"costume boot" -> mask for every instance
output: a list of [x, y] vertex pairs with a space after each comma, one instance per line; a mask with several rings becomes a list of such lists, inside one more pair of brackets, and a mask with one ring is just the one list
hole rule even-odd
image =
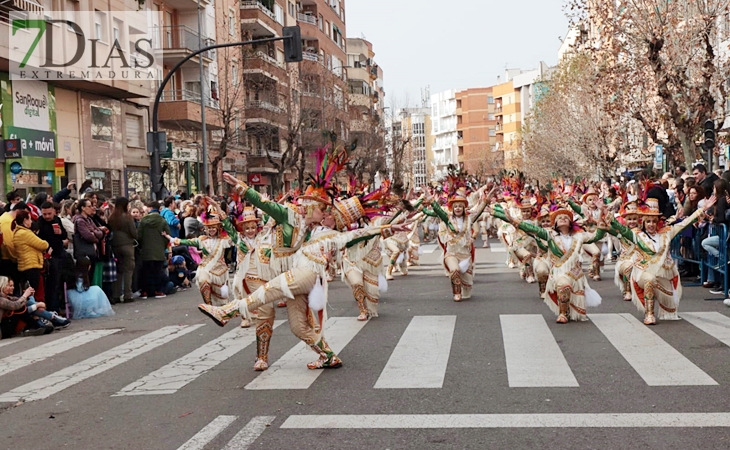
[[451, 272], [450, 278], [452, 286], [453, 298], [454, 302], [460, 302], [462, 299], [462, 282], [460, 274], [458, 270], [456, 270]]
[[209, 317], [218, 325], [222, 327], [226, 325], [230, 320], [240, 314], [239, 308], [242, 302], [245, 306], [245, 301], [236, 300], [219, 307], [206, 304], [201, 304], [197, 307], [201, 312]]
[[558, 323], [568, 323], [569, 319], [570, 311], [569, 312], [570, 304], [570, 298], [571, 292], [569, 287], [565, 287], [558, 290], [559, 315], [556, 321]]
[[623, 286], [623, 297], [624, 301], [631, 301], [632, 299], [632, 295], [631, 290], [630, 281], [629, 277], [625, 276], [622, 276]]
[[307, 364], [308, 369], [337, 368], [342, 367], [342, 362], [336, 354], [331, 349], [324, 339], [322, 337], [319, 342], [315, 344], [311, 344], [310, 347], [319, 355], [319, 359]]
[[525, 266], [526, 277], [525, 280], [528, 284], [531, 284], [535, 282], [534, 272], [532, 266], [528, 263], [526, 263]]
[[206, 282], [204, 282], [200, 288], [200, 292], [204, 301], [205, 305], [211, 305], [211, 299], [212, 287], [210, 283]]
[[654, 287], [653, 283], [647, 283], [644, 290], [645, 309], [644, 324], [649, 325], [656, 324], [656, 319], [654, 313], [654, 304], [655, 296]]
[[257, 358], [254, 367], [254, 371], [263, 371], [268, 369], [268, 357], [269, 345], [273, 330], [273, 320], [263, 320], [257, 325], [256, 330]]
[[390, 263], [387, 269], [386, 276], [386, 280], [390, 281], [393, 280], [394, 280], [394, 278], [392, 274], [394, 268], [395, 262], [395, 261], [391, 259]]
[[544, 278], [540, 277], [539, 279], [538, 277], [538, 283], [540, 295], [541, 298], [543, 296], [545, 292], [548, 279], [549, 278]]
[[593, 271], [592, 279], [595, 281], [601, 281], [601, 266], [600, 255], [593, 257], [592, 266], [592, 273]]
[[356, 320], [360, 321], [364, 321], [368, 320], [369, 316], [368, 308], [365, 303], [367, 296], [363, 285], [355, 285], [353, 288], [353, 294], [358, 305], [360, 313]]

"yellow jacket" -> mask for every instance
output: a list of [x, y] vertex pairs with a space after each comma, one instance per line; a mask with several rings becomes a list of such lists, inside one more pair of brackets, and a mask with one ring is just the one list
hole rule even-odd
[[0, 217], [0, 231], [3, 235], [3, 241], [1, 251], [3, 259], [14, 261], [16, 260], [14, 250], [11, 226], [14, 219], [10, 212], [4, 212]]
[[13, 237], [14, 253], [18, 261], [18, 270], [21, 271], [32, 269], [43, 269], [43, 253], [49, 248], [49, 244], [35, 235], [32, 231], [22, 226], [17, 226], [13, 233]]

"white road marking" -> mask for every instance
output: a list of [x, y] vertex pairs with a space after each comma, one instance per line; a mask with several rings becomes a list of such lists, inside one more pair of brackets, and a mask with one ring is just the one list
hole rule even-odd
[[218, 435], [233, 423], [239, 417], [228, 415], [220, 415], [184, 444], [177, 449], [180, 450], [201, 450]]
[[645, 381], [649, 386], [704, 385], [717, 385], [718, 383], [632, 315], [625, 313], [623, 314], [591, 314], [590, 319]]
[[[252, 390], [304, 389], [308, 389], [321, 374], [324, 370], [311, 370], [306, 367], [307, 363], [317, 359], [316, 354], [304, 342], [300, 342], [269, 367], [267, 371], [263, 372], [245, 387], [245, 389]], [[366, 321], [357, 321], [355, 317], [332, 317], [326, 322], [324, 336], [326, 340], [335, 353], [339, 353], [350, 341], [367, 323]]]
[[[180, 358], [128, 385], [112, 396], [148, 395], [173, 394], [200, 376], [239, 352], [256, 341], [255, 327], [245, 329], [237, 328], [202, 346]], [[275, 329], [286, 320], [278, 320], [273, 323]]]
[[490, 251], [493, 253], [507, 253], [507, 250], [505, 246], [501, 243], [490, 243]]
[[280, 428], [289, 429], [453, 429], [476, 428], [553, 428], [557, 429], [576, 428], [685, 428], [730, 427], [730, 413], [618, 413], [616, 414], [454, 414], [432, 415], [297, 415], [289, 416]]
[[521, 314], [519, 315], [500, 315], [508, 378], [509, 387], [575, 387], [579, 385], [554, 337], [542, 315]]
[[718, 312], [688, 312], [686, 313], [681, 313], [680, 316], [696, 327], [725, 344], [725, 345], [730, 346], [730, 318]]
[[420, 246], [420, 253], [424, 254], [428, 254], [432, 253], [438, 249], [440, 247], [436, 244], [423, 244], [421, 245]]
[[405, 330], [373, 388], [378, 389], [431, 388], [442, 388], [448, 363], [456, 321], [456, 316], [414, 316]]
[[8, 338], [1, 340], [0, 341], [0, 348], [11, 344], [19, 342], [25, 339], [27, 339], [27, 337], [18, 337], [14, 338]]
[[203, 326], [203, 324], [188, 326], [167, 326], [104, 352], [45, 377], [39, 379], [0, 395], [0, 402], [32, 401], [46, 398], [63, 390], [124, 363], [137, 356], [146, 353], [179, 337], [189, 333]]
[[242, 429], [234, 437], [224, 448], [224, 450], [245, 450], [256, 441], [256, 440], [274, 420], [276, 416], [256, 416]]
[[18, 353], [0, 360], [0, 376], [4, 375], [19, 369], [54, 356], [58, 354], [111, 334], [121, 331], [121, 329], [109, 329], [107, 330], [94, 330], [78, 332], [60, 339], [54, 340], [38, 346], [23, 352]]

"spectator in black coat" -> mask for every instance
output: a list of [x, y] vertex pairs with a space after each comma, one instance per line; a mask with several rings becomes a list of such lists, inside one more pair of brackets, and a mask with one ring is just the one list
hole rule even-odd
[[[728, 182], [723, 179], [717, 179], [714, 184], [713, 193], [717, 198], [717, 202], [714, 208], [708, 214], [711, 218], [711, 222], [716, 225], [727, 224], [729, 219], [725, 216], [728, 210], [728, 205], [726, 197], [730, 188]], [[719, 235], [715, 234], [702, 240], [701, 244], [704, 250], [709, 254], [716, 258], [720, 256], [720, 246], [721, 244]], [[708, 275], [708, 281], [702, 285], [713, 289], [719, 289], [719, 293], [711, 290], [711, 293], [724, 294], [718, 282], [716, 282], [716, 270], [710, 269]], [[725, 242], [721, 245], [727, 245]], [[726, 264], [722, 260], [721, 263]]]
[[712, 194], [715, 182], [720, 178], [713, 173], [708, 174], [706, 166], [702, 164], [699, 164], [693, 167], [693, 175], [696, 181], [703, 189], [705, 193], [705, 198], [709, 198]]

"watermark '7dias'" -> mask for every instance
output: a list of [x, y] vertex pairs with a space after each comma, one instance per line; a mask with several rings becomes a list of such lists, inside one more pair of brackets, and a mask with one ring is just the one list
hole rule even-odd
[[174, 46], [177, 35], [172, 27], [162, 26], [161, 13], [152, 11], [45, 11], [41, 13], [11, 13], [9, 32], [9, 69], [11, 80], [78, 80], [97, 81], [108, 80], [153, 81], [162, 79], [163, 48], [186, 48], [187, 42]]

